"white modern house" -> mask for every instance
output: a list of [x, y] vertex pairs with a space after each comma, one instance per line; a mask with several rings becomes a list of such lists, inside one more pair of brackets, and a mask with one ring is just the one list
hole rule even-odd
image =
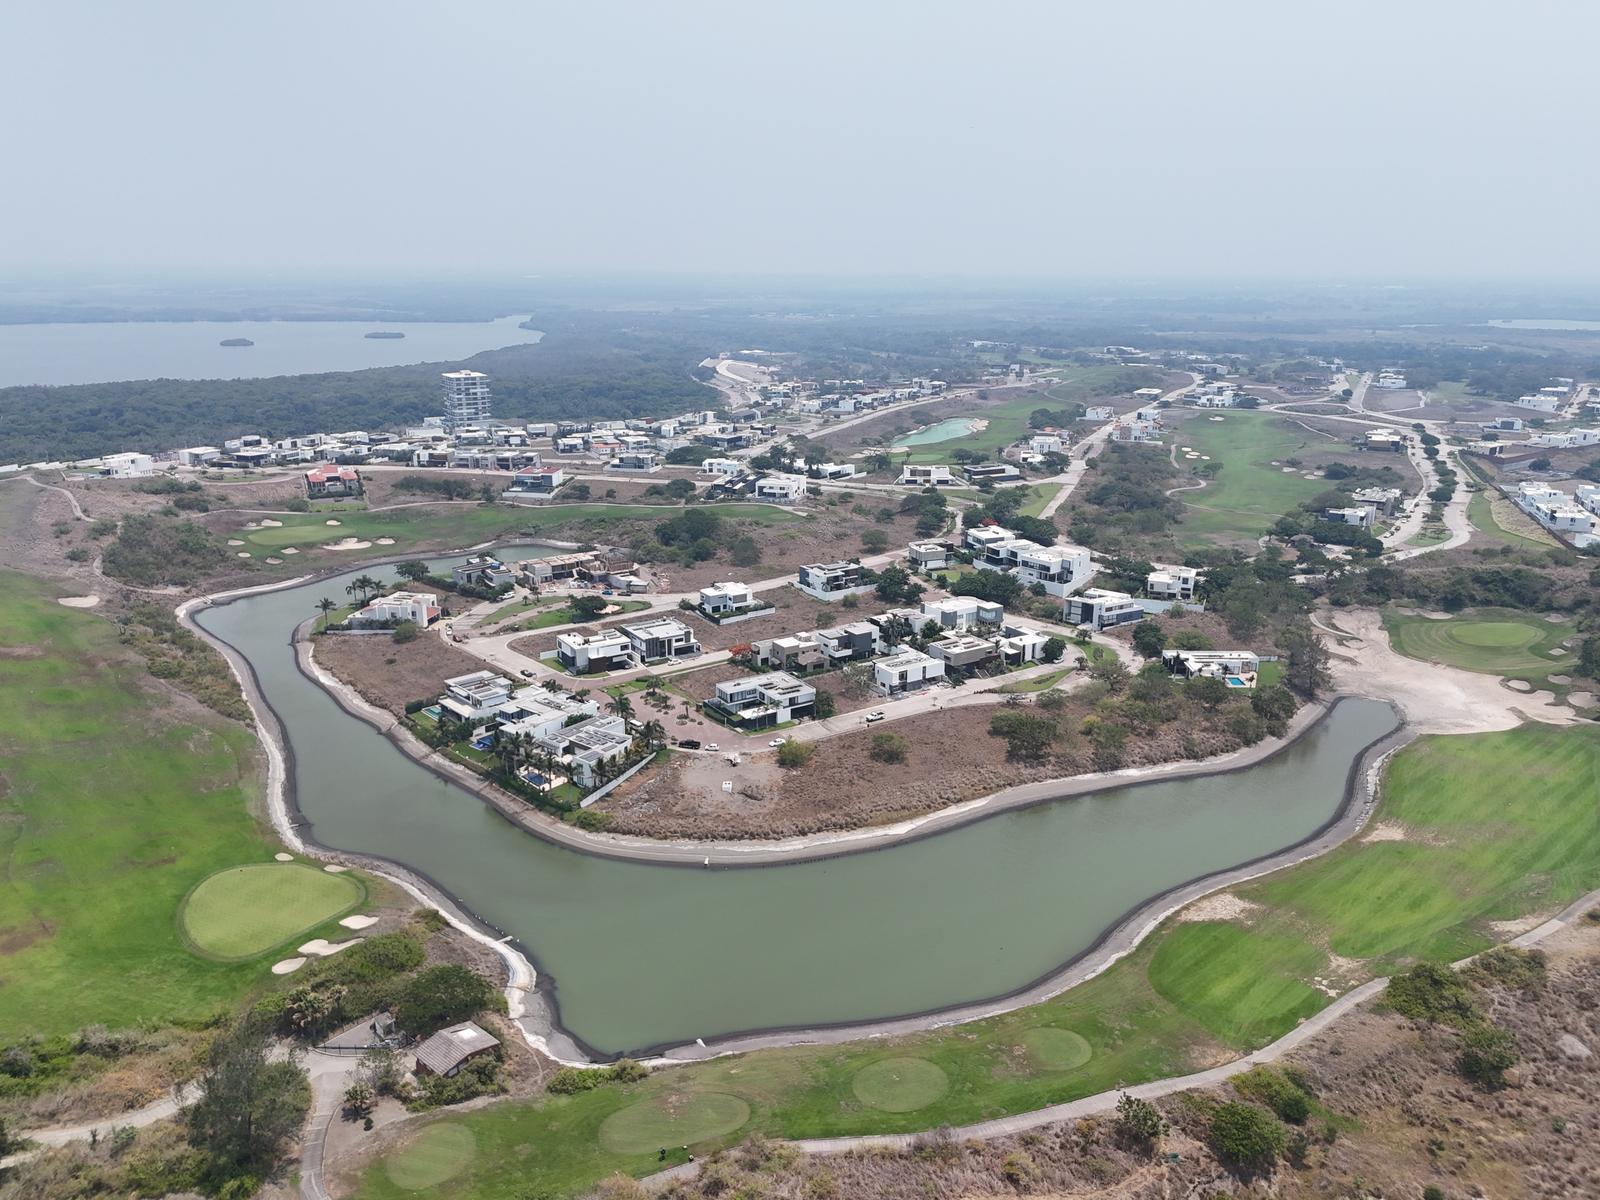
[[636, 665], [631, 640], [618, 629], [607, 629], [591, 634], [576, 632], [566, 632], [559, 635], [557, 641], [557, 656], [562, 665], [576, 674], [614, 671]]
[[1255, 687], [1260, 667], [1259, 657], [1252, 652], [1241, 650], [1204, 651], [1170, 650], [1163, 653], [1162, 662], [1170, 674], [1186, 678], [1219, 678], [1235, 687]]
[[1005, 611], [1001, 604], [970, 597], [958, 597], [924, 600], [920, 609], [924, 619], [939, 624], [943, 629], [966, 632], [978, 629], [998, 629], [1004, 621]]
[[208, 446], [199, 446], [180, 449], [176, 452], [177, 460], [181, 466], [196, 468], [202, 467], [221, 457], [223, 452], [219, 448]]
[[713, 584], [698, 590], [697, 605], [702, 612], [713, 617], [733, 615], [764, 606], [756, 597], [748, 585], [742, 582], [728, 581]]
[[856, 560], [842, 560], [838, 562], [802, 565], [799, 569], [797, 587], [807, 594], [822, 600], [833, 600], [852, 593], [870, 590], [872, 585], [864, 581], [864, 567]]
[[462, 676], [446, 679], [438, 704], [442, 714], [459, 721], [474, 723], [486, 720], [497, 713], [511, 697], [512, 685], [509, 679], [488, 670], [482, 670]]
[[1146, 575], [1145, 594], [1153, 599], [1183, 602], [1191, 602], [1195, 597], [1200, 576], [1198, 569], [1179, 565], [1153, 564], [1154, 569]]
[[692, 630], [681, 622], [671, 618], [660, 618], [652, 621], [622, 626], [622, 631], [630, 644], [633, 655], [640, 664], [665, 661], [700, 652], [700, 646]]
[[1083, 420], [1099, 422], [1105, 422], [1114, 419], [1115, 411], [1112, 407], [1104, 405], [1093, 405], [1086, 408]]
[[752, 495], [757, 499], [778, 503], [797, 503], [805, 499], [807, 492], [807, 481], [804, 476], [790, 475], [772, 475], [762, 477], [755, 482]]
[[348, 618], [348, 623], [353, 626], [380, 625], [393, 622], [410, 621], [424, 628], [439, 618], [441, 611], [437, 593], [398, 591], [376, 598]]
[[517, 471], [513, 480], [506, 490], [510, 494], [541, 496], [550, 496], [566, 482], [565, 469], [557, 466], [532, 466]]
[[815, 687], [781, 670], [718, 683], [713, 697], [705, 703], [709, 710], [742, 727], [755, 729], [784, 724], [796, 719], [813, 715], [816, 697]]
[[945, 665], [942, 660], [907, 647], [894, 647], [888, 655], [872, 661], [875, 688], [880, 694], [891, 696], [918, 689], [944, 679]]
[[735, 476], [745, 472], [746, 464], [739, 460], [728, 458], [712, 458], [703, 459], [700, 465], [701, 473], [705, 474], [725, 476]]
[[1040, 584], [1048, 594], [1063, 597], [1082, 587], [1093, 571], [1090, 552], [1085, 548], [1073, 545], [1044, 546], [995, 525], [981, 525], [965, 531], [965, 544], [973, 554], [975, 564], [995, 570], [1012, 572], [1026, 585]]
[[547, 737], [559, 730], [575, 717], [583, 718], [600, 714], [600, 704], [591, 698], [580, 699], [569, 693], [552, 691], [540, 685], [533, 685], [520, 689], [499, 707], [495, 715], [501, 734], [524, 735], [537, 739]]
[[1350, 525], [1366, 529], [1370, 528], [1375, 524], [1376, 513], [1374, 508], [1364, 505], [1356, 505], [1347, 507], [1325, 508], [1322, 514], [1323, 519], [1333, 523]]
[[1031, 451], [1039, 455], [1064, 452], [1065, 447], [1060, 434], [1042, 432], [1033, 435], [1030, 439], [1028, 444]]
[[1065, 598], [1063, 622], [1074, 626], [1086, 625], [1097, 630], [1143, 619], [1145, 611], [1140, 602], [1126, 593], [1105, 589], [1089, 588]]
[[927, 571], [943, 569], [950, 564], [952, 549], [948, 543], [934, 541], [910, 542], [907, 549], [907, 566], [914, 571]]

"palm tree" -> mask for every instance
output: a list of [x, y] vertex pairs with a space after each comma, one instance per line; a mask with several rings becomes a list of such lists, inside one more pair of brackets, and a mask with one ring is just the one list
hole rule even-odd
[[327, 598], [322, 598], [317, 602], [316, 607], [322, 614], [323, 629], [327, 629], [328, 615], [338, 607], [336, 602]]
[[374, 578], [368, 575], [362, 575], [354, 581], [364, 600], [370, 594], [379, 593], [382, 589], [382, 584]]
[[652, 719], [644, 724], [641, 732], [646, 745], [652, 749], [658, 748], [665, 743], [665, 729], [659, 721]]
[[607, 705], [608, 710], [614, 714], [625, 719], [632, 715], [633, 709], [631, 702], [625, 694], [618, 694]]

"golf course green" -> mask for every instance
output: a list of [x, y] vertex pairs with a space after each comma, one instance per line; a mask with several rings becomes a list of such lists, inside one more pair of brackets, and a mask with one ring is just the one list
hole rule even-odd
[[332, 873], [301, 863], [254, 863], [225, 869], [206, 878], [186, 897], [179, 914], [184, 934], [198, 952], [227, 962], [253, 958], [348, 912], [366, 898], [366, 888], [350, 873]]
[[1575, 632], [1571, 624], [1513, 610], [1479, 609], [1448, 616], [1429, 616], [1387, 608], [1382, 616], [1394, 650], [1409, 657], [1528, 682], [1535, 687], [1564, 692], [1564, 686], [1550, 683], [1548, 675], [1569, 672], [1577, 653], [1561, 644]]

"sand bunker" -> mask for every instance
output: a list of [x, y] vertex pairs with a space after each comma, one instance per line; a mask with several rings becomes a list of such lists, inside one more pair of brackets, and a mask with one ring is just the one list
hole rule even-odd
[[1569, 684], [1572, 680], [1572, 676], [1561, 674], [1553, 674], [1547, 677], [1550, 682], [1563, 685]]
[[341, 521], [337, 519], [327, 519], [324, 523], [328, 526], [341, 526]]
[[1260, 909], [1260, 905], [1245, 900], [1231, 893], [1224, 892], [1204, 898], [1182, 910], [1176, 919], [1181, 922], [1224, 921], [1243, 919]]
[[377, 545], [391, 545], [395, 544], [395, 539], [388, 537], [381, 537], [375, 540]]
[[101, 601], [101, 597], [97, 595], [58, 597], [58, 604], [72, 608], [91, 608], [97, 606]]
[[274, 964], [271, 968], [271, 972], [276, 975], [287, 975], [301, 968], [308, 960], [303, 955], [282, 960]]
[[325, 939], [318, 938], [310, 941], [299, 947], [300, 953], [322, 957], [330, 956], [359, 943], [365, 939], [357, 938], [337, 943], [330, 942]]
[[241, 546], [245, 544], [243, 540], [239, 539], [228, 539], [226, 543], [229, 546]]
[[299, 549], [294, 547], [285, 547], [282, 552], [284, 555], [295, 555], [300, 553]]
[[326, 548], [334, 550], [354, 550], [368, 548], [373, 544], [369, 541], [356, 539], [352, 537], [348, 537], [331, 544]]
[[283, 862], [287, 862], [294, 861], [294, 855], [284, 852], [279, 852], [274, 855], [276, 861]]
[[379, 918], [374, 916], [357, 914], [343, 918], [339, 921], [340, 925], [353, 930], [359, 930], [367, 928], [377, 923]]
[[281, 558], [268, 556], [264, 561], [269, 565], [280, 565], [283, 561]]
[[263, 527], [281, 527], [283, 523], [280, 521], [272, 519], [264, 519], [259, 523]]
[[1587, 691], [1576, 691], [1568, 693], [1567, 703], [1576, 708], [1587, 708], [1593, 706], [1596, 701], [1595, 694]]
[[236, 556], [240, 558], [248, 558], [252, 557], [251, 553], [247, 551], [239, 551]]
[[1529, 681], [1518, 679], [1509, 679], [1503, 681], [1505, 687], [1518, 692], [1529, 693], [1533, 692], [1533, 686]]
[[343, 873], [349, 869], [341, 864], [328, 864], [323, 867], [325, 872], [334, 874]]

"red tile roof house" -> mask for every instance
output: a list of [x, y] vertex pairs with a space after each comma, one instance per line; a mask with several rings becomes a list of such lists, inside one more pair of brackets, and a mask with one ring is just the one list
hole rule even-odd
[[310, 469], [303, 474], [308, 498], [358, 496], [362, 494], [363, 487], [359, 471], [355, 467], [328, 465], [323, 465]]

